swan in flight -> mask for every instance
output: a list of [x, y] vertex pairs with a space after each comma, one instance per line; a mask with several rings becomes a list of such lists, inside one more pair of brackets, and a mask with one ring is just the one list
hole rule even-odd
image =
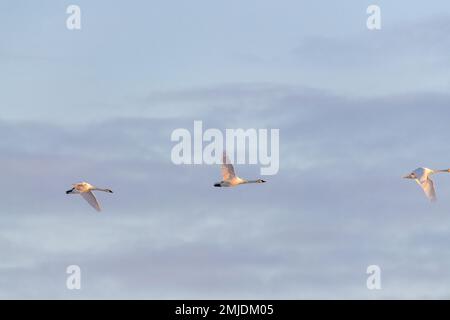
[[436, 196], [433, 182], [430, 178], [430, 176], [436, 173], [443, 173], [441, 172], [449, 173], [450, 169], [440, 170], [434, 170], [427, 168], [421, 167], [416, 169], [408, 175], [404, 176], [403, 178], [415, 180], [421, 187], [425, 193], [425, 194], [430, 201], [436, 201]]
[[223, 156], [221, 168], [223, 179], [222, 181], [214, 184], [214, 187], [233, 187], [241, 184], [256, 183], [265, 183], [266, 181], [261, 179], [253, 180], [246, 180], [236, 176], [233, 165], [230, 162], [225, 152], [224, 151]]
[[66, 194], [79, 194], [94, 208], [98, 211], [100, 212], [101, 210], [100, 206], [94, 195], [92, 191], [101, 191], [109, 193], [113, 193], [113, 191], [109, 189], [105, 189], [97, 188], [86, 182], [83, 182], [79, 183], [73, 184], [73, 188], [67, 191], [66, 190]]

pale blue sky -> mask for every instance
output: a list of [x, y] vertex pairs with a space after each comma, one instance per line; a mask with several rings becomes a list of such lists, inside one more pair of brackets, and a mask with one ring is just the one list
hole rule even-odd
[[[382, 11], [382, 30], [366, 30], [366, 7], [373, 1], [202, 1], [0, 1], [0, 166], [2, 173], [0, 212], [0, 298], [449, 298], [450, 261], [446, 252], [450, 236], [450, 177], [436, 177], [439, 202], [430, 205], [414, 183], [399, 178], [418, 166], [450, 168], [449, 140], [450, 94], [450, 5], [445, 1], [376, 1]], [[192, 129], [194, 119], [203, 121], [205, 128], [280, 128], [280, 172], [264, 185], [223, 190], [211, 187], [221, 177], [217, 166], [174, 166], [170, 160], [170, 133], [178, 127]], [[64, 195], [71, 183], [84, 180], [115, 190], [114, 195], [98, 195], [105, 212], [96, 215], [82, 200]], [[66, 266], [80, 264], [83, 279], [80, 293], [65, 289]], [[367, 291], [365, 269], [370, 264], [381, 265], [383, 291]], [[79, 4], [82, 11], [82, 31], [68, 31], [65, 26], [67, 5]], [[259, 166], [237, 166], [238, 173], [248, 178], [259, 175]]]
[[[447, 57], [438, 55], [443, 51], [427, 56], [431, 40], [436, 47], [443, 39], [430, 37], [430, 33], [445, 37], [444, 45], [448, 44], [448, 36], [441, 27], [431, 27], [449, 14], [450, 8], [444, 0], [426, 8], [417, 1], [378, 1], [382, 9], [382, 32], [370, 32], [365, 28], [366, 8], [370, 1], [303, 1], [235, 1], [222, 2], [198, 1], [189, 2], [135, 1], [131, 4], [123, 1], [77, 1], [82, 10], [82, 30], [73, 32], [65, 28], [66, 8], [70, 1], [24, 1], [2, 2], [0, 16], [1, 23], [0, 34], [2, 41], [0, 45], [2, 75], [0, 84], [4, 90], [0, 103], [6, 107], [2, 115], [5, 120], [33, 120], [59, 123], [92, 121], [119, 116], [154, 116], [150, 110], [143, 112], [142, 108], [151, 108], [145, 98], [154, 92], [214, 86], [230, 83], [244, 83], [263, 82], [321, 88], [338, 94], [365, 95], [413, 92], [417, 90], [445, 91], [448, 84], [448, 64], [443, 68], [438, 59], [447, 61]], [[399, 48], [391, 48], [396, 43], [402, 44]]]

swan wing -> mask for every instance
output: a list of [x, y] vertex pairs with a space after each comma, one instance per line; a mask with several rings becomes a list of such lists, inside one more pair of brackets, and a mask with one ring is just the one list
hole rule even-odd
[[236, 177], [233, 165], [231, 164], [229, 159], [225, 152], [224, 151], [223, 156], [221, 168], [223, 179], [224, 181], [228, 181], [231, 180]]
[[100, 206], [94, 195], [91, 191], [89, 191], [87, 192], [81, 193], [81, 196], [95, 209], [100, 212], [101, 210]]
[[427, 178], [428, 179], [418, 180], [417, 181], [418, 183], [422, 188], [425, 194], [430, 201], [435, 201], [436, 199], [436, 197], [434, 185], [433, 181], [431, 179]]

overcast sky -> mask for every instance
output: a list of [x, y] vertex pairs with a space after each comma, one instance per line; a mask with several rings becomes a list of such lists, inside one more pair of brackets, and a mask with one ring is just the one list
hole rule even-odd
[[[217, 1], [17, 1], [0, 1], [0, 195], [0, 298], [187, 298], [368, 298], [450, 298], [450, 176], [435, 176], [438, 202], [429, 204], [418, 185], [400, 178], [417, 167], [450, 168], [449, 134], [450, 104], [450, 7], [447, 1], [358, 1], [239, 0]], [[171, 132], [178, 127], [193, 130], [193, 120], [202, 120], [204, 128], [280, 128], [280, 169], [278, 175], [265, 177], [267, 184], [215, 189], [212, 185], [221, 179], [218, 165], [175, 166], [171, 161]], [[115, 194], [97, 194], [104, 211], [98, 214], [79, 197], [64, 195], [72, 183], [84, 180], [114, 190]], [[381, 7], [382, 30], [370, 31], [366, 28], [366, 6], [375, 3]], [[382, 290], [372, 292], [366, 288], [366, 267], [373, 264], [381, 266]], [[66, 7], [72, 3], [81, 6], [82, 30], [66, 30]], [[65, 267], [75, 264], [82, 268], [82, 290], [67, 290]], [[246, 178], [259, 178], [259, 165], [238, 165], [235, 171]]]

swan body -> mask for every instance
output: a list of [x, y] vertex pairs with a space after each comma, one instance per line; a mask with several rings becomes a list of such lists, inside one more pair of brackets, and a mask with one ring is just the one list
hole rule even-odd
[[253, 180], [249, 180], [243, 179], [237, 176], [236, 176], [233, 165], [230, 162], [225, 152], [223, 154], [221, 169], [222, 172], [223, 180], [214, 184], [214, 187], [232, 187], [243, 184], [256, 183], [265, 183], [266, 181], [261, 179]]
[[420, 167], [410, 173], [402, 178], [415, 180], [423, 190], [425, 194], [430, 201], [436, 201], [436, 194], [433, 181], [431, 180], [430, 176], [437, 173], [450, 173], [450, 169], [438, 170], [433, 170], [428, 168]]
[[109, 189], [103, 189], [95, 187], [90, 184], [86, 182], [82, 182], [71, 185], [74, 187], [66, 192], [66, 194], [79, 194], [95, 209], [100, 212], [101, 208], [99, 204], [92, 191], [100, 191], [109, 193], [113, 193], [113, 191]]

